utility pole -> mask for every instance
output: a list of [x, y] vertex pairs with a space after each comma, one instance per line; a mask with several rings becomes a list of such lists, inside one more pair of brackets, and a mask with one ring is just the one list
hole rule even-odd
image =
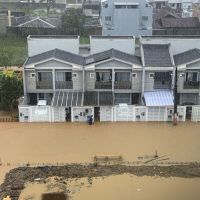
[[176, 65], [175, 71], [175, 75], [174, 79], [175, 77], [174, 86], [174, 111], [173, 120], [173, 124], [174, 126], [177, 125], [177, 116], [178, 118], [177, 113], [177, 67]]

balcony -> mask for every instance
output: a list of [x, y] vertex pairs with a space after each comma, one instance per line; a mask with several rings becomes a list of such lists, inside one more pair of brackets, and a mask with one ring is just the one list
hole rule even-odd
[[112, 81], [96, 81], [95, 84], [95, 89], [112, 89]]
[[131, 89], [132, 87], [132, 82], [130, 81], [115, 81], [114, 85], [114, 89]]
[[37, 89], [53, 89], [53, 82], [51, 81], [37, 81], [36, 86]]
[[71, 81], [56, 81], [55, 84], [55, 88], [58, 89], [73, 89], [73, 82]]
[[182, 88], [187, 89], [199, 89], [199, 84], [200, 86], [199, 81], [185, 81], [184, 83], [184, 87]]
[[171, 89], [171, 81], [154, 81], [154, 89]]

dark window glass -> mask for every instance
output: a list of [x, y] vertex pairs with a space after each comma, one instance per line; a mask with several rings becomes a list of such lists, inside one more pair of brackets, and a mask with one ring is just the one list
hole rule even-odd
[[72, 73], [70, 72], [65, 72], [65, 81], [71, 81], [72, 79]]
[[110, 72], [96, 72], [96, 81], [111, 81], [112, 79], [112, 73]]
[[138, 7], [138, 5], [127, 5], [127, 8], [130, 9], [137, 9]]
[[115, 8], [118, 9], [122, 9], [126, 8], [126, 5], [115, 5]]
[[116, 72], [115, 75], [115, 81], [130, 81], [130, 73], [128, 72]]

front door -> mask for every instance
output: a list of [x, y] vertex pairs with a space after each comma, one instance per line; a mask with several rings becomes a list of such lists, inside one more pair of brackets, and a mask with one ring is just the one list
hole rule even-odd
[[69, 108], [65, 108], [65, 118], [66, 122], [70, 122], [71, 120], [71, 107], [67, 107]]
[[95, 107], [94, 110], [94, 120], [96, 121], [100, 121], [100, 107]]

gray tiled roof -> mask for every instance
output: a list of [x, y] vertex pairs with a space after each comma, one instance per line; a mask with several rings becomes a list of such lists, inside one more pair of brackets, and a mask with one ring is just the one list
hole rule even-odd
[[30, 64], [39, 62], [47, 59], [54, 58], [55, 58], [68, 62], [84, 66], [89, 64], [94, 63], [112, 58], [117, 58], [122, 60], [125, 61], [137, 64], [141, 64], [140, 59], [139, 57], [133, 55], [127, 54], [123, 52], [112, 49], [110, 50], [104, 51], [100, 53], [94, 54], [86, 57], [68, 52], [57, 49], [56, 49], [36, 55], [32, 57], [29, 57], [26, 62], [25, 65], [29, 65]]
[[190, 17], [186, 18], [165, 18], [161, 19], [162, 23], [162, 28], [195, 28], [200, 27], [200, 25], [199, 21], [197, 17]]
[[179, 65], [187, 63], [195, 60], [200, 59], [200, 49], [192, 49], [187, 51], [186, 51], [179, 54], [174, 55], [174, 57], [175, 65]]
[[54, 50], [49, 51], [36, 55], [32, 57], [29, 57], [26, 62], [25, 65], [29, 65], [30, 64], [39, 62], [47, 59], [54, 58], [55, 58], [68, 62], [80, 65], [83, 65], [85, 62], [83, 57], [79, 55], [64, 51], [58, 49], [54, 49]]
[[115, 58], [125, 61], [135, 64], [141, 64], [141, 60], [140, 57], [133, 55], [122, 52], [114, 49], [110, 49], [110, 50], [105, 51], [91, 55], [87, 57], [86, 58], [86, 64], [94, 63], [105, 60], [112, 58]]
[[169, 45], [167, 44], [142, 44], [142, 46], [144, 54], [144, 58], [145, 66], [156, 67], [168, 67], [173, 65], [172, 62], [169, 50]]

